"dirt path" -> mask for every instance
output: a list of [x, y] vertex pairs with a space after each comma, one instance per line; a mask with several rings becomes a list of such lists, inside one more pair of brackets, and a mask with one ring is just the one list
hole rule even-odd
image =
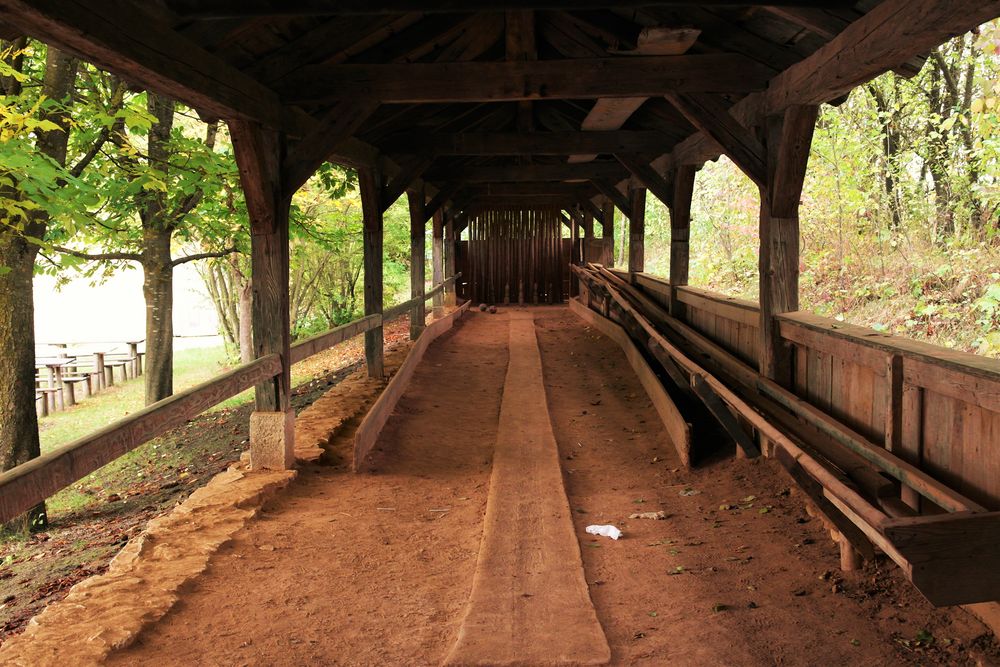
[[[567, 309], [541, 308], [534, 311], [550, 412], [591, 597], [612, 650], [612, 664], [689, 665], [817, 665], [988, 664], [997, 654], [983, 627], [962, 612], [933, 611], [903, 580], [892, 564], [841, 577], [835, 548], [776, 466], [729, 459], [689, 472], [680, 468], [651, 406], [617, 346], [583, 326]], [[209, 569], [173, 611], [110, 661], [116, 665], [297, 665], [302, 664], [439, 665], [455, 641], [470, 592], [481, 535], [507, 357], [507, 316], [472, 313], [428, 352], [397, 412], [384, 431], [373, 474], [356, 476], [339, 467], [312, 467], [252, 526], [214, 557]], [[619, 542], [587, 536], [582, 529], [589, 523], [617, 523], [626, 533]], [[629, 520], [629, 513], [667, 511], [667, 521]]]
[[344, 467], [309, 467], [264, 516], [214, 557], [209, 570], [173, 611], [141, 636], [132, 647], [111, 657], [112, 665], [301, 665], [306, 664], [405, 665], [438, 663], [453, 643], [469, 593], [479, 544], [507, 354], [507, 318], [477, 314], [462, 320], [429, 349], [396, 413], [381, 435], [388, 451], [375, 453], [374, 473], [355, 476]]

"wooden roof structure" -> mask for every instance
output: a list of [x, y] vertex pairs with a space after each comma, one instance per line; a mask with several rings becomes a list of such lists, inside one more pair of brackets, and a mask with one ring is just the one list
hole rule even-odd
[[[60, 450], [6, 472], [0, 479], [0, 516], [10, 518], [149, 438], [254, 383], [257, 409], [251, 420], [251, 466], [292, 466], [291, 363], [363, 331], [369, 375], [383, 377], [383, 322], [411, 308], [411, 338], [421, 334], [425, 300], [455, 285], [454, 246], [470, 212], [491, 214], [490, 222], [546, 230], [547, 256], [561, 258], [559, 210], [571, 210], [572, 226], [600, 218], [608, 238], [616, 207], [628, 217], [628, 273], [575, 266], [571, 287], [602, 295], [606, 317], [614, 299], [658, 359], [674, 346], [656, 328], [663, 321], [747, 387], [757, 403], [765, 394], [853, 453], [898, 479], [903, 502], [919, 512], [921, 495], [952, 514], [892, 518], [803, 452], [731, 390], [677, 350], [663, 368], [684, 387], [686, 370], [711, 411], [732, 426], [734, 408], [789, 457], [784, 463], [843, 533], [842, 554], [870, 551], [873, 543], [890, 555], [937, 605], [977, 602], [1000, 596], [996, 527], [1000, 513], [960, 498], [929, 475], [895, 456], [912, 436], [902, 433], [904, 424], [929, 424], [930, 446], [949, 439], [934, 430], [939, 420], [914, 409], [903, 387], [975, 403], [999, 420], [1000, 371], [906, 343], [871, 351], [872, 341], [844, 343], [841, 324], [828, 329], [798, 309], [799, 202], [818, 108], [889, 69], [912, 76], [929, 50], [1000, 15], [1000, 0], [768, 0], [767, 4], [726, 0], [520, 0], [465, 3], [445, 0], [0, 0], [0, 32], [36, 37], [229, 124], [251, 222], [254, 362]], [[289, 327], [288, 218], [293, 193], [327, 160], [357, 168], [364, 212], [364, 318], [292, 347]], [[760, 306], [707, 297], [687, 288], [691, 197], [697, 168], [724, 153], [760, 188]], [[838, 352], [849, 363], [872, 361], [858, 376], [862, 413], [886, 418], [869, 430], [883, 443], [872, 443], [807, 401], [798, 355]], [[406, 192], [411, 220], [411, 301], [383, 312], [382, 259], [383, 212]], [[651, 281], [643, 272], [645, 195], [647, 190], [671, 209], [670, 281]], [[728, 352], [684, 322], [687, 311], [713, 316], [710, 327], [745, 346]], [[432, 219], [434, 290], [425, 293], [425, 229]], [[544, 210], [546, 220], [499, 212]], [[884, 405], [875, 411], [871, 397], [880, 381]], [[959, 570], [973, 573], [956, 586], [948, 575]], [[960, 535], [964, 549], [943, 558]], [[831, 376], [820, 374], [817, 383], [831, 389]], [[634, 288], [645, 283], [657, 300]]]
[[489, 203], [519, 197], [571, 202], [608, 192], [607, 186], [635, 177], [657, 195], [673, 166], [700, 163], [725, 151], [759, 183], [764, 166], [754, 139], [745, 132], [791, 106], [834, 101], [855, 86], [890, 68], [909, 75], [920, 69], [922, 53], [998, 14], [997, 2], [906, 0], [772, 0], [765, 6], [730, 1], [569, 0], [463, 3], [436, 0], [348, 1], [325, 0], [0, 0], [0, 20], [194, 107], [208, 117], [253, 121], [285, 133], [289, 140], [286, 188], [294, 190], [312, 173], [320, 157], [356, 167], [380, 164], [392, 178], [387, 193], [397, 197], [419, 177], [449, 201]]

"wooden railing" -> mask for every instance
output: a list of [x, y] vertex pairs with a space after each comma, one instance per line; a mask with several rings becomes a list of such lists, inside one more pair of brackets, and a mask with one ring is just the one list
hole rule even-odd
[[[719, 327], [747, 322], [756, 305], [683, 288], [676, 292], [695, 296], [685, 304], [714, 315], [713, 329], [701, 330], [672, 316], [640, 279], [595, 266], [577, 270], [591, 304], [596, 291], [605, 317], [619, 318], [662, 364], [665, 372], [681, 389], [688, 388], [709, 407], [721, 399], [729, 410], [712, 412], [746, 452], [752, 446], [745, 428], [731, 419], [735, 415], [754, 428], [764, 449], [779, 461], [841, 534], [842, 557], [852, 562], [851, 550], [870, 556], [875, 545], [901, 566], [908, 577], [935, 605], [967, 604], [1000, 598], [1000, 552], [997, 489], [1000, 484], [1000, 362], [884, 334], [804, 313], [780, 315], [780, 333], [795, 352], [795, 378], [787, 388], [764, 376], [728, 349]], [[706, 385], [714, 396], [698, 390]]]
[[280, 356], [273, 354], [242, 365], [218, 377], [153, 404], [100, 430], [0, 474], [0, 522], [8, 521], [33, 507], [67, 486], [159, 435], [186, 422], [207, 409], [279, 374], [282, 366]]
[[[153, 404], [100, 430], [0, 474], [0, 523], [8, 521], [37, 505], [59, 491], [170, 429], [180, 426], [210, 408], [282, 373], [282, 361], [280, 355], [272, 354], [239, 366], [213, 379]], [[424, 294], [378, 314], [367, 316], [295, 344], [290, 349], [290, 363], [296, 363], [401, 316], [422, 300], [430, 299], [455, 281], [457, 275], [444, 281]]]
[[[779, 315], [779, 334], [794, 350], [792, 393], [854, 431], [866, 440], [878, 444], [988, 508], [1000, 509], [1000, 360], [957, 351], [802, 312]], [[676, 288], [680, 301], [686, 305], [683, 322], [752, 368], [756, 368], [759, 348], [759, 310], [756, 303], [686, 286]], [[650, 298], [665, 306], [669, 301], [671, 287], [667, 281], [647, 274], [637, 274], [636, 283]], [[627, 278], [628, 273], [614, 272]]]

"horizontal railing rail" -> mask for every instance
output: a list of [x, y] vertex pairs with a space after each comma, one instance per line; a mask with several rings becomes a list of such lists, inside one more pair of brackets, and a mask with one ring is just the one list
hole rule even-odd
[[[215, 378], [155, 403], [102, 429], [40, 456], [0, 474], [0, 523], [7, 522], [34, 507], [54, 494], [152, 439], [187, 422], [208, 409], [253, 387], [280, 375], [283, 367], [280, 355], [272, 354], [239, 366]], [[379, 314], [369, 315], [291, 345], [289, 362], [294, 364], [403, 315], [418, 303], [432, 298], [454, 282], [461, 274], [447, 279], [422, 295]]]
[[183, 424], [207, 409], [279, 374], [282, 368], [280, 356], [273, 354], [252, 361], [206, 382], [157, 402], [102, 429], [0, 474], [0, 522], [6, 522], [37, 505], [50, 496], [155, 437]]

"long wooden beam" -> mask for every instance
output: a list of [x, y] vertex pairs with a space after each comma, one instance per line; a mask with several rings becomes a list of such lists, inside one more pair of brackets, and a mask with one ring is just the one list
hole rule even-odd
[[616, 158], [650, 191], [668, 208], [673, 208], [673, 186], [653, 169], [647, 161], [640, 157], [616, 154]]
[[274, 92], [166, 26], [160, 18], [137, 3], [124, 0], [106, 0], [96, 3], [85, 0], [0, 0], [0, 22], [18, 27], [26, 34], [83, 56], [92, 63], [148, 85], [155, 90], [222, 118], [254, 120], [273, 128], [284, 128], [288, 121], [279, 98]]
[[628, 174], [618, 162], [613, 163], [593, 163], [576, 165], [568, 164], [557, 164], [518, 166], [514, 165], [454, 166], [435, 167], [425, 173], [425, 178], [433, 182], [444, 181], [471, 183], [557, 181], [584, 181], [603, 178], [616, 180]]
[[[837, 37], [808, 57], [776, 76], [770, 83], [766, 92], [751, 94], [732, 107], [730, 114], [745, 127], [759, 125], [763, 116], [780, 113], [790, 106], [824, 103], [839, 97], [865, 82], [935, 48], [946, 41], [1000, 15], [1000, 0], [885, 0], [871, 11], [846, 27]], [[699, 164], [718, 157], [723, 151], [717, 142], [699, 132], [678, 144], [672, 153], [656, 161], [661, 168], [668, 162], [675, 164]]]
[[[207, 19], [236, 18], [254, 16], [316, 16], [372, 14], [390, 14], [414, 11], [433, 13], [468, 11], [470, 4], [456, 0], [391, 0], [383, 2], [368, 2], [364, 0], [350, 0], [332, 3], [327, 0], [284, 0], [280, 3], [273, 0], [168, 0], [167, 5], [176, 13], [182, 16]], [[719, 7], [758, 5], [840, 9], [844, 3], [837, 0], [769, 0], [765, 3], [743, 2], [736, 0], [619, 0], [613, 3], [606, 0], [509, 0], [505, 2], [496, 0], [475, 3], [476, 11], [495, 11], [525, 9], [556, 10], [586, 10], [614, 8], [633, 8], [653, 6], [670, 7], [696, 6]]]
[[613, 183], [603, 179], [597, 178], [592, 180], [593, 185], [619, 209], [626, 217], [630, 218], [633, 213], [628, 196], [621, 192]]
[[759, 186], [765, 186], [766, 173], [764, 148], [748, 129], [739, 123], [722, 103], [707, 95], [685, 95], [669, 93], [666, 97], [687, 119], [705, 135], [717, 142], [738, 167]]
[[652, 97], [673, 91], [688, 92], [743, 93], [764, 89], [772, 70], [742, 56], [733, 54], [710, 54], [706, 55], [497, 62], [318, 65], [302, 67], [276, 85], [283, 99], [290, 103], [369, 99], [387, 103], [450, 103], [636, 96]]
[[454, 155], [510, 156], [521, 155], [569, 155], [578, 153], [599, 154], [610, 154], [661, 153], [671, 149], [675, 142], [663, 132], [649, 131], [561, 131], [557, 132], [508, 132], [486, 133], [423, 134], [409, 132], [393, 136], [379, 142], [380, 146], [386, 153]]

